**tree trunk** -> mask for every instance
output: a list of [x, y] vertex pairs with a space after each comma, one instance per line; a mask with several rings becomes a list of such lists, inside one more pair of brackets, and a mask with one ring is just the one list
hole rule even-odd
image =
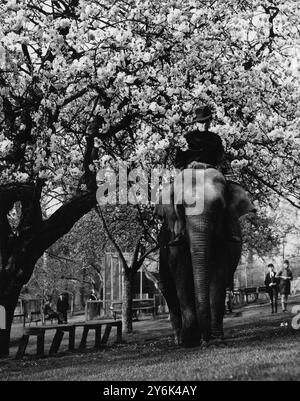
[[80, 287], [80, 295], [81, 307], [84, 308], [86, 303], [85, 300], [85, 287], [86, 271], [84, 267], [82, 270], [82, 279]]
[[[40, 180], [36, 185], [16, 184], [0, 186], [0, 304], [6, 309], [6, 330], [0, 330], [0, 358], [9, 355], [10, 332], [15, 308], [23, 285], [29, 281], [37, 261], [49, 247], [70, 230], [77, 221], [94, 207], [96, 202], [95, 191], [82, 194], [77, 194], [69, 201], [64, 204], [47, 219], [43, 221], [40, 203], [41, 199], [42, 186]], [[16, 201], [22, 204], [17, 234], [11, 228], [8, 216]]]
[[130, 271], [124, 273], [123, 299], [122, 302], [122, 319], [123, 331], [128, 333], [132, 333], [133, 330], [132, 325], [132, 309], [133, 287], [133, 276]]
[[21, 286], [15, 286], [12, 291], [8, 291], [4, 288], [7, 286], [1, 285], [4, 283], [1, 283], [0, 294], [0, 305], [5, 307], [6, 315], [6, 328], [1, 330], [0, 331], [0, 358], [9, 356], [10, 336], [14, 313], [18, 300], [21, 290]]

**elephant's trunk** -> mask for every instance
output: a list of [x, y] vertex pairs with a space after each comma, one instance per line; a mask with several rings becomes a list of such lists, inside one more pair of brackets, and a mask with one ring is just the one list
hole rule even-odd
[[192, 262], [195, 293], [195, 305], [198, 324], [203, 340], [207, 341], [210, 337], [210, 311], [209, 288], [209, 258], [210, 248], [211, 226], [210, 216], [203, 213], [201, 216], [187, 216], [188, 231], [190, 238], [190, 246]]

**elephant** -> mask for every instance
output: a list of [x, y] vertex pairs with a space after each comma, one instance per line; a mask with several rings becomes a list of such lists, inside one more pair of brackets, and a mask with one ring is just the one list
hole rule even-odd
[[[196, 178], [197, 168], [192, 168], [192, 178], [184, 188], [184, 195], [182, 204], [177, 204], [174, 188], [176, 180], [182, 180], [183, 170], [178, 174], [173, 184], [169, 184], [163, 187], [160, 192], [160, 199], [156, 205], [155, 212], [163, 221], [159, 235], [160, 254], [159, 259], [160, 289], [164, 296], [168, 305], [171, 323], [174, 331], [176, 343], [186, 346], [207, 345], [211, 339], [224, 339], [223, 322], [225, 310], [226, 289], [233, 281], [233, 277], [241, 255], [242, 245], [242, 239], [239, 218], [247, 213], [256, 212], [245, 191], [240, 185], [232, 181], [227, 181], [219, 170], [209, 166], [201, 169], [202, 179], [200, 185]], [[195, 191], [196, 184], [201, 186], [202, 202], [202, 210], [191, 213], [191, 204], [186, 201]], [[181, 212], [183, 216], [185, 228], [184, 241], [176, 245], [170, 245]], [[170, 198], [170, 202], [161, 201]]]

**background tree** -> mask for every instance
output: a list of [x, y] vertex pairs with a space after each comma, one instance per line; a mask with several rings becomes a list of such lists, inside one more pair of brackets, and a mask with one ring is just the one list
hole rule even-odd
[[[150, 208], [143, 208], [138, 205], [136, 207], [127, 205], [123, 207], [114, 208], [114, 211], [105, 210], [105, 213], [99, 205], [96, 210], [101, 220], [103, 226], [112, 245], [119, 256], [122, 264], [124, 283], [122, 297], [122, 317], [123, 329], [129, 333], [132, 332], [132, 305], [134, 280], [138, 271], [149, 256], [158, 249], [158, 244], [156, 240], [157, 233], [153, 232], [155, 228], [153, 216]], [[124, 251], [132, 253], [131, 260], [128, 262], [125, 257]], [[109, 220], [105, 218], [107, 214]]]
[[[194, 104], [209, 103], [215, 110], [217, 119], [215, 129], [222, 134], [230, 161], [242, 169], [242, 177], [255, 198], [267, 197], [271, 190], [299, 207], [298, 136], [299, 113], [297, 107], [299, 99], [298, 77], [291, 61], [299, 35], [298, 26], [299, 10], [295, 1], [209, 1], [154, 1], [71, 0], [65, 1], [13, 0], [0, 3], [1, 48], [0, 99], [0, 301], [7, 309], [7, 330], [0, 333], [0, 355], [8, 354], [9, 334], [13, 311], [22, 286], [29, 280], [36, 262], [48, 247], [70, 230], [76, 221], [95, 206], [95, 170], [106, 164], [108, 154], [114, 164], [125, 159], [131, 168], [141, 164], [146, 170], [157, 164], [171, 165], [175, 147], [185, 145], [182, 135], [191, 119]], [[17, 227], [10, 226], [8, 217], [18, 201], [21, 206]], [[42, 207], [51, 198], [57, 198], [57, 207], [50, 207], [46, 219], [42, 213]]]

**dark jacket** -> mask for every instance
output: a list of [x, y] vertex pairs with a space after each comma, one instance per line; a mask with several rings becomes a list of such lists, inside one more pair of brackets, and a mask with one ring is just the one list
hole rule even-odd
[[[293, 278], [292, 273], [290, 269], [281, 269], [276, 275], [279, 280], [279, 290], [281, 295], [290, 295], [291, 287], [291, 281]], [[289, 278], [284, 278], [284, 277], [288, 277]]]
[[[266, 290], [269, 294], [272, 290], [278, 291], [278, 278], [276, 278], [276, 271], [271, 278], [271, 274], [269, 272], [266, 274], [265, 281]], [[270, 284], [275, 284], [271, 286], [270, 285]]]
[[180, 150], [177, 151], [175, 162], [175, 166], [178, 168], [185, 167], [190, 163], [194, 161], [210, 164], [216, 166], [221, 163], [222, 159], [224, 155], [224, 150], [221, 139], [218, 134], [208, 131], [203, 131], [195, 130], [186, 134], [185, 137], [188, 144], [188, 150], [184, 151]]
[[96, 301], [97, 300], [97, 296], [95, 294], [91, 293], [89, 299], [91, 301]]
[[66, 313], [69, 307], [68, 300], [69, 299], [65, 296], [63, 296], [61, 300], [60, 297], [57, 302], [57, 312], [62, 313]]

